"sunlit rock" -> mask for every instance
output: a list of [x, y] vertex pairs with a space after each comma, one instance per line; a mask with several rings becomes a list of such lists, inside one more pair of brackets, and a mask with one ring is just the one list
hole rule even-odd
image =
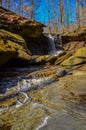
[[78, 49], [74, 55], [77, 57], [84, 58], [86, 58], [86, 47], [81, 47], [83, 48]]
[[84, 63], [85, 60], [84, 59], [73, 56], [70, 57], [62, 62], [61, 65], [66, 66], [72, 66], [77, 65], [83, 63]]
[[41, 22], [37, 22], [34, 20], [28, 20], [28, 19], [17, 14], [5, 9], [2, 7], [0, 7], [0, 28], [2, 28], [18, 34], [19, 34], [24, 37], [30, 37], [35, 38], [41, 36], [42, 30], [43, 32], [43, 27], [44, 27], [46, 26], [40, 23]]
[[23, 38], [20, 36], [5, 30], [0, 29], [0, 60], [1, 58], [0, 62], [0, 66], [4, 64], [10, 60], [11, 59], [16, 58], [14, 59], [18, 58], [20, 59], [29, 60], [30, 59], [30, 55], [28, 54], [30, 54], [28, 50], [27, 49], [26, 44]]

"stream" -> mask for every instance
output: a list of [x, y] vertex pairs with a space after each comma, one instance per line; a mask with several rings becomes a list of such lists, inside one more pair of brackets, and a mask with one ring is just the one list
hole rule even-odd
[[24, 68], [15, 68], [17, 69], [11, 68], [9, 72], [9, 68], [1, 71], [0, 74], [0, 130], [86, 130], [86, 103], [84, 98], [83, 102], [79, 103], [75, 101], [68, 101], [62, 100], [61, 95], [61, 90], [63, 87], [63, 83], [61, 80], [57, 80], [56, 77], [52, 76], [39, 76], [39, 77], [33, 72], [41, 72], [41, 70], [45, 70], [44, 68], [36, 66], [30, 66], [32, 67]]

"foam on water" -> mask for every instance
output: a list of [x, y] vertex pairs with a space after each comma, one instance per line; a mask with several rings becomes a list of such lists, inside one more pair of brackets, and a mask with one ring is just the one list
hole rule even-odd
[[[57, 41], [57, 48], [56, 49], [55, 40], [54, 40], [55, 39], [55, 36], [52, 36], [51, 34], [48, 35], [48, 39], [50, 44], [49, 44], [50, 46], [49, 46], [49, 55], [54, 55], [57, 56], [59, 54], [63, 52], [63, 49], [62, 49], [62, 38], [61, 35], [58, 36], [57, 40], [56, 40]], [[58, 49], [57, 49], [58, 48]]]
[[47, 125], [47, 120], [51, 118], [52, 117], [49, 116], [45, 117], [45, 118], [41, 125], [40, 125], [34, 130], [38, 130], [46, 125]]
[[22, 103], [21, 103], [18, 99], [17, 101], [16, 108], [18, 108], [24, 104]]
[[50, 45], [50, 49], [49, 54], [51, 55], [55, 54], [56, 50], [55, 48], [54, 37], [53, 36], [49, 34], [48, 37]]

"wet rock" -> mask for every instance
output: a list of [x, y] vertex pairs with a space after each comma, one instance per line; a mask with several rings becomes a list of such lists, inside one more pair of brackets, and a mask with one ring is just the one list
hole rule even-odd
[[67, 73], [67, 71], [65, 70], [59, 70], [61, 71], [57, 71], [56, 74], [58, 77], [61, 77], [66, 75]]
[[16, 98], [12, 98], [10, 99], [4, 100], [0, 102], [0, 109], [5, 109], [3, 108], [9, 107], [15, 104], [16, 104], [17, 99]]
[[17, 97], [17, 100], [21, 103], [25, 103], [28, 99], [28, 97], [26, 93], [21, 92]]
[[[57, 129], [57, 123], [59, 127], [59, 129], [69, 129], [69, 124], [70, 126], [70, 130], [72, 130], [75, 128], [79, 129], [78, 128], [82, 129], [83, 128], [85, 130], [86, 126], [85, 120], [86, 108], [86, 83], [86, 76], [84, 75], [69, 75], [59, 78], [59, 81], [52, 82], [49, 84], [45, 84], [46, 78], [52, 77], [51, 78], [50, 80], [56, 76], [56, 72], [59, 67], [55, 68], [52, 67], [52, 70], [51, 68], [39, 71], [33, 72], [27, 75], [27, 77], [32, 76], [31, 81], [32, 79], [32, 85], [37, 85], [35, 84], [39, 82], [45, 87], [41, 87], [41, 89], [35, 89], [37, 90], [27, 92], [27, 94], [29, 97], [29, 98], [26, 103], [25, 101], [27, 96], [22, 93], [21, 92], [18, 96], [17, 94], [17, 101], [24, 103], [21, 106], [13, 106], [1, 114], [0, 115], [0, 126], [1, 130], [5, 129], [16, 130], [16, 129], [23, 130], [23, 129], [30, 130], [35, 130], [39, 128], [42, 129], [52, 129]], [[21, 87], [22, 88], [29, 84], [28, 79], [28, 77], [25, 82], [25, 79], [21, 80], [20, 88]], [[66, 71], [65, 67], [58, 70]], [[47, 123], [45, 122], [48, 117], [50, 117], [48, 121], [47, 119]], [[64, 123], [65, 121], [66, 123], [66, 124]], [[62, 124], [63, 121], [63, 126]]]
[[82, 104], [86, 105], [86, 86], [85, 88], [86, 84], [86, 79], [85, 81], [86, 75], [80, 75], [76, 74], [78, 75], [73, 75], [68, 77], [67, 80], [65, 77], [65, 85], [62, 89], [62, 91], [61, 89], [63, 99], [68, 102], [75, 102], [77, 104], [78, 103], [79, 105], [82, 101]]
[[50, 112], [46, 109], [48, 108], [43, 108], [43, 106], [41, 104], [33, 103], [29, 101], [26, 103], [26, 104], [18, 108], [17, 109], [15, 112], [15, 108], [10, 111], [8, 110], [7, 112], [3, 112], [2, 116], [1, 114], [0, 116], [1, 122], [0, 126], [2, 126], [2, 129], [0, 130], [3, 130], [4, 128], [8, 128], [7, 126], [9, 126], [9, 128], [10, 129], [4, 129], [7, 130], [11, 129], [9, 130], [17, 130], [15, 129], [20, 130], [25, 130], [23, 129], [30, 130], [35, 130], [41, 123], [45, 117], [49, 115]]

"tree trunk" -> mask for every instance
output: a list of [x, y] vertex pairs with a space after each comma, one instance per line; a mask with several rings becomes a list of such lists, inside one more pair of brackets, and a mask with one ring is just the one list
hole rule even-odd
[[76, 17], [77, 27], [79, 28], [80, 27], [80, 23], [79, 14], [79, 0], [76, 0]]
[[2, 6], [2, 0], [0, 0], [0, 6]]

